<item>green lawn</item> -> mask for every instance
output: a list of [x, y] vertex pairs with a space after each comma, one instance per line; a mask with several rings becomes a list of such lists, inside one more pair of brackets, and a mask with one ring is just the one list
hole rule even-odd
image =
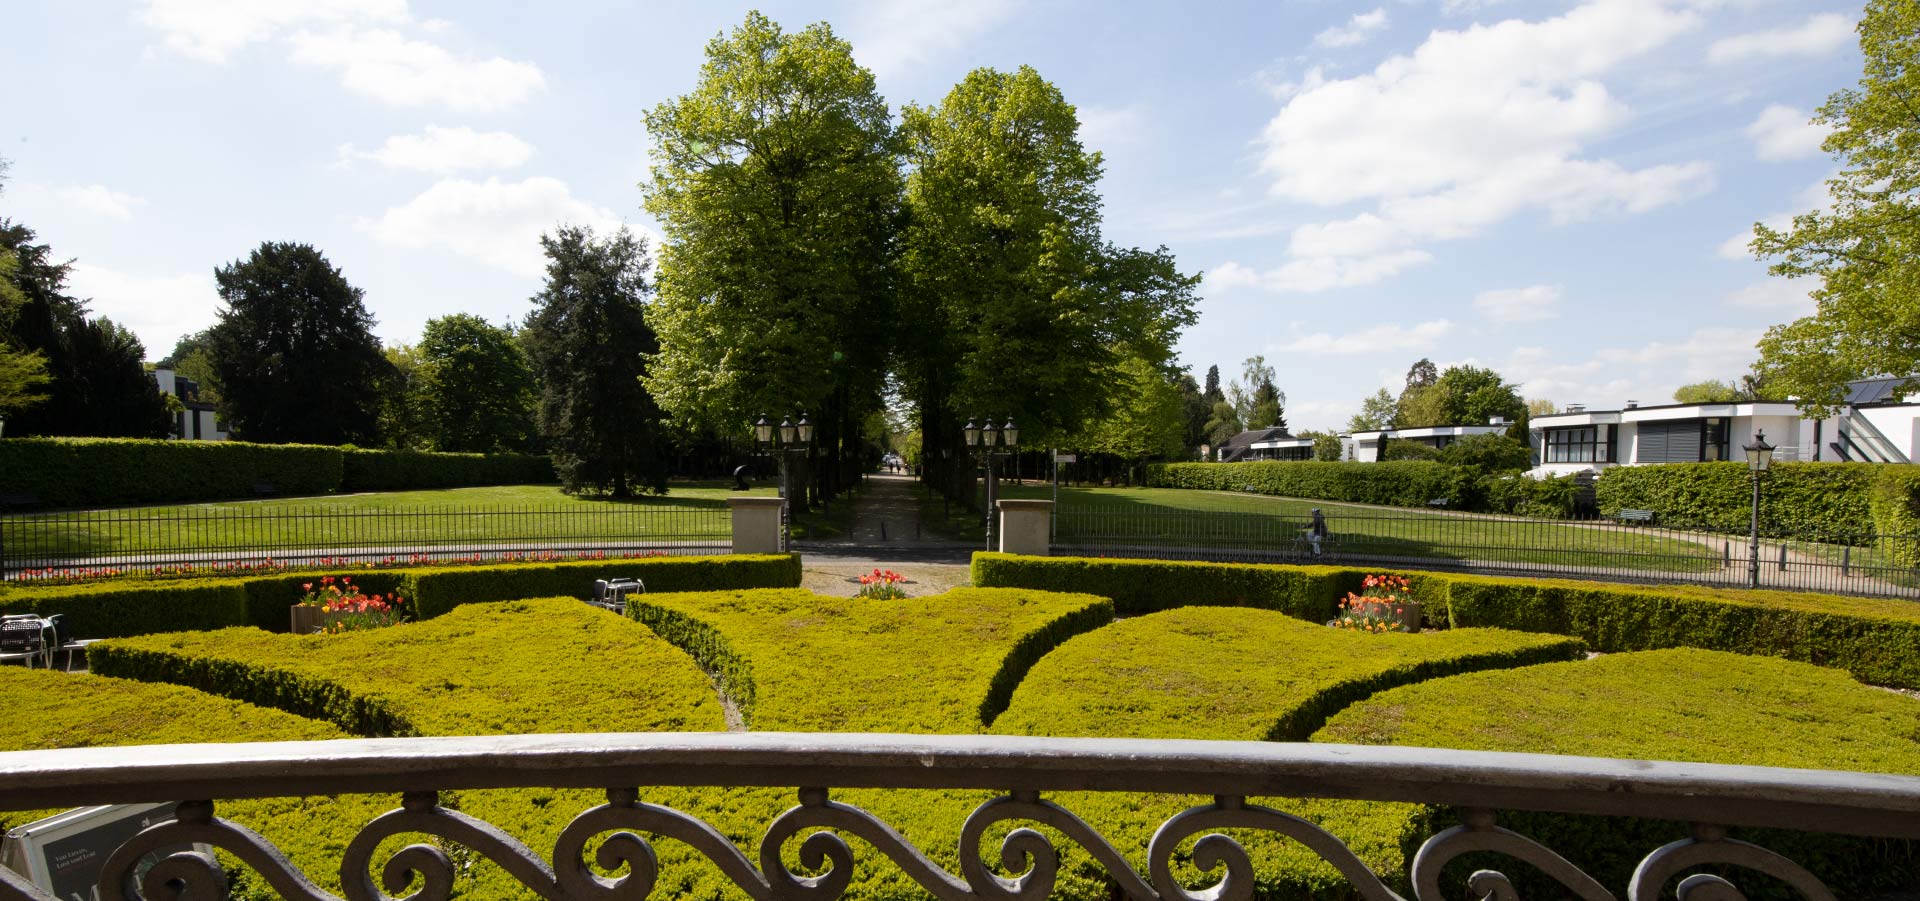
[[[1702, 572], [1720, 566], [1718, 548], [1666, 536], [1656, 529], [1625, 528], [1605, 523], [1574, 523], [1294, 499], [1242, 493], [1155, 488], [1060, 488], [1057, 540], [1064, 544], [1114, 548], [1183, 546], [1219, 549], [1239, 548], [1306, 553], [1305, 545], [1295, 546], [1315, 507], [1321, 508], [1334, 538], [1327, 547], [1336, 555], [1591, 566], [1673, 572]], [[1002, 482], [1002, 498], [1052, 498], [1052, 487], [1038, 483], [1018, 485]], [[947, 530], [969, 540], [982, 540], [980, 524], [958, 513], [945, 524]]]
[[[725, 499], [732, 493], [725, 482], [671, 484], [668, 495], [615, 500], [571, 496], [550, 485], [524, 485], [255, 500], [65, 512], [9, 517], [4, 548], [8, 559], [254, 549], [322, 549], [390, 546], [412, 548], [495, 540], [603, 541], [724, 540], [731, 534]], [[747, 493], [764, 496], [776, 493], [769, 486]]]

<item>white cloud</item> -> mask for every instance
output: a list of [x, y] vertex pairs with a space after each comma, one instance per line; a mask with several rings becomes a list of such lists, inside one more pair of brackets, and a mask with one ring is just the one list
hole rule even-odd
[[406, 0], [306, 0], [296, 3], [273, 0], [148, 0], [134, 18], [158, 32], [165, 49], [203, 62], [224, 63], [243, 46], [268, 41], [287, 28], [370, 21], [399, 23], [409, 20]]
[[1665, 402], [1679, 386], [1711, 378], [1726, 380], [1746, 371], [1756, 356], [1755, 346], [1762, 334], [1760, 329], [1714, 327], [1699, 329], [1672, 342], [1653, 342], [1634, 348], [1601, 348], [1584, 360], [1569, 360], [1563, 351], [1537, 347], [1517, 347], [1499, 371], [1521, 386], [1524, 397], [1551, 399], [1561, 404], [1584, 403], [1591, 409], [1616, 409], [1629, 399], [1651, 404]]
[[461, 111], [486, 111], [513, 105], [544, 87], [544, 77], [536, 64], [497, 57], [458, 56], [436, 42], [408, 38], [399, 28], [435, 35], [449, 30], [444, 20], [414, 20], [404, 0], [313, 0], [299, 4], [282, 0], [151, 0], [134, 18], [159, 33], [161, 48], [208, 63], [226, 63], [237, 50], [256, 43], [281, 42], [290, 61], [335, 72], [348, 90], [397, 107], [439, 103]]
[[524, 163], [534, 155], [534, 148], [509, 132], [478, 132], [466, 127], [448, 128], [429, 124], [421, 135], [392, 135], [375, 151], [359, 151], [351, 145], [343, 145], [339, 151], [341, 162], [363, 159], [376, 162], [388, 168], [423, 172], [441, 175], [457, 172], [511, 169]]
[[1385, 28], [1388, 16], [1385, 8], [1377, 8], [1369, 12], [1355, 14], [1343, 25], [1331, 27], [1318, 33], [1314, 40], [1314, 45], [1326, 48], [1338, 48], [1358, 45], [1371, 38], [1373, 34]]
[[1843, 48], [1855, 40], [1855, 19], [1845, 14], [1827, 13], [1813, 16], [1797, 26], [1751, 33], [1717, 40], [1708, 47], [1707, 58], [1710, 63], [1724, 65], [1781, 57], [1811, 57], [1825, 55]]
[[90, 310], [136, 332], [146, 347], [148, 357], [157, 359], [170, 351], [178, 337], [206, 328], [214, 323], [220, 303], [211, 274], [148, 275], [131, 273], [82, 261], [76, 262], [69, 275], [69, 290], [74, 296], [89, 300]]
[[1449, 320], [1442, 319], [1414, 324], [1411, 328], [1394, 323], [1386, 323], [1337, 336], [1323, 331], [1298, 338], [1275, 348], [1280, 351], [1326, 355], [1363, 354], [1390, 351], [1418, 350], [1432, 347], [1437, 340], [1451, 331], [1453, 326]]
[[1251, 287], [1273, 293], [1313, 293], [1341, 287], [1351, 287], [1377, 283], [1408, 268], [1429, 262], [1433, 259], [1432, 254], [1419, 250], [1401, 250], [1365, 256], [1318, 256], [1293, 259], [1271, 269], [1259, 270], [1229, 261], [1207, 274], [1205, 281], [1208, 288], [1222, 291], [1240, 287]]
[[495, 177], [482, 182], [458, 179], [442, 179], [404, 205], [390, 208], [377, 218], [361, 220], [359, 226], [384, 243], [408, 249], [440, 248], [519, 275], [536, 277], [544, 271], [544, 255], [537, 239], [560, 224], [587, 225], [599, 231], [611, 231], [622, 226], [617, 213], [573, 196], [565, 182], [549, 177], [533, 177], [517, 182], [504, 182]]
[[1556, 308], [1562, 292], [1558, 286], [1537, 285], [1523, 288], [1490, 290], [1479, 293], [1473, 300], [1473, 307], [1491, 321], [1501, 324], [1509, 324], [1542, 321], [1553, 318], [1558, 314]]
[[1121, 107], [1080, 106], [1075, 110], [1079, 123], [1079, 139], [1087, 150], [1101, 150], [1106, 148], [1135, 142], [1142, 136], [1146, 127], [1146, 118], [1140, 109], [1131, 106]]
[[848, 31], [857, 61], [881, 77], [902, 75], [968, 43], [1018, 11], [1012, 0], [975, 0], [958, 4], [936, 0], [866, 0], [855, 13]]
[[1264, 130], [1261, 171], [1272, 178], [1268, 192], [1278, 199], [1327, 206], [1372, 202], [1375, 209], [1337, 221], [1301, 226], [1290, 237], [1288, 270], [1318, 276], [1268, 279], [1268, 285], [1335, 287], [1380, 280], [1426, 258], [1425, 243], [1469, 237], [1510, 217], [1537, 210], [1558, 224], [1605, 214], [1636, 214], [1698, 195], [1712, 187], [1712, 168], [1703, 162], [1668, 163], [1632, 170], [1610, 160], [1579, 158], [1584, 145], [1610, 135], [1631, 117], [1628, 109], [1611, 95], [1599, 78], [1701, 25], [1700, 15], [1662, 0], [1592, 0], [1563, 15], [1537, 22], [1515, 20], [1433, 33], [1412, 54], [1392, 57], [1367, 74], [1335, 81], [1311, 72]]
[[1813, 313], [1817, 304], [1809, 297], [1809, 284], [1784, 278], [1771, 278], [1742, 287], [1729, 293], [1722, 299], [1724, 304], [1736, 308], [1786, 313], [1796, 318]]
[[1812, 157], [1821, 153], [1821, 145], [1829, 133], [1829, 129], [1822, 125], [1812, 123], [1808, 114], [1788, 106], [1775, 104], [1767, 106], [1744, 132], [1755, 141], [1756, 156], [1762, 160], [1783, 161]]
[[31, 182], [23, 182], [7, 188], [8, 207], [26, 214], [31, 221], [44, 222], [48, 220], [73, 221], [91, 218], [126, 222], [133, 220], [136, 208], [146, 205], [146, 199], [114, 190], [103, 185], [57, 186]]
[[501, 58], [459, 58], [437, 44], [407, 39], [396, 31], [344, 27], [321, 33], [302, 31], [290, 36], [291, 60], [296, 63], [336, 71], [346, 89], [392, 106], [417, 106], [438, 103], [460, 111], [489, 111], [512, 106], [544, 87], [544, 76], [535, 64]]

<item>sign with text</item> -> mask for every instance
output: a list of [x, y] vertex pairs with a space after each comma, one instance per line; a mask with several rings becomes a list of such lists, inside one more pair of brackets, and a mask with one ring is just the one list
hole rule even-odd
[[[95, 901], [99, 898], [98, 885], [102, 866], [115, 849], [146, 827], [173, 819], [174, 803], [99, 806], [72, 810], [7, 831], [0, 851], [0, 862], [63, 901]], [[137, 871], [142, 873], [160, 859], [174, 852], [196, 850], [186, 845], [159, 849], [142, 861]]]

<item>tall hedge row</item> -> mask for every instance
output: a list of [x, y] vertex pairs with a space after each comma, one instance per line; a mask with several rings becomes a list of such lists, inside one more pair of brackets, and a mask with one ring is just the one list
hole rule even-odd
[[[1606, 470], [1595, 484], [1596, 500], [1603, 514], [1611, 515], [1623, 509], [1654, 510], [1658, 525], [1744, 534], [1749, 529], [1752, 505], [1752, 478], [1744, 461], [1617, 467]], [[1876, 484], [1884, 476], [1906, 468], [1866, 463], [1786, 462], [1772, 465], [1761, 488], [1760, 531], [1768, 537], [1834, 540], [1864, 539], [1873, 526]]]
[[506, 454], [446, 454], [301, 445], [271, 445], [231, 442], [88, 438], [26, 438], [0, 440], [0, 495], [34, 498], [40, 506], [61, 508], [203, 501], [255, 497], [257, 485], [270, 485], [278, 495], [317, 495], [326, 493], [554, 482], [555, 476], [547, 457]]
[[[1492, 627], [1576, 636], [1601, 653], [1691, 647], [1784, 658], [1848, 670], [1864, 682], [1903, 688], [1920, 688], [1920, 606], [1910, 602], [1771, 591], [1712, 589], [1689, 586], [1633, 586], [1560, 580], [1423, 573], [1409, 578], [1429, 620], [1457, 627]], [[1183, 585], [1188, 596], [1280, 610], [1311, 621], [1327, 619], [1344, 592], [1357, 590], [1367, 570], [1318, 567], [1036, 557], [975, 553], [972, 574], [975, 585], [1054, 589], [1065, 583], [1079, 591], [1115, 598], [1117, 609], [1141, 611], [1181, 605], [1176, 601], [1158, 602], [1158, 590], [1142, 592], [1140, 585]]]
[[1871, 507], [1874, 528], [1877, 534], [1891, 539], [1880, 542], [1896, 564], [1911, 567], [1920, 567], [1920, 466], [1882, 466], [1874, 486]]
[[1148, 466], [1146, 480], [1148, 487], [1240, 491], [1269, 495], [1419, 508], [1436, 499], [1449, 497], [1455, 492], [1456, 468], [1430, 461], [1392, 461], [1373, 463], [1306, 461], [1265, 461], [1240, 463], [1173, 463]]
[[425, 568], [391, 571], [367, 570], [289, 573], [246, 577], [114, 582], [23, 588], [0, 597], [0, 613], [64, 614], [77, 638], [113, 638], [177, 631], [202, 631], [245, 625], [282, 633], [290, 628], [289, 608], [303, 592], [302, 586], [326, 575], [351, 577], [366, 593], [397, 593], [409, 601], [417, 618], [430, 619], [465, 604], [535, 597], [563, 596], [586, 599], [596, 578], [639, 578], [651, 592], [799, 586], [802, 573], [797, 555], [731, 555]]

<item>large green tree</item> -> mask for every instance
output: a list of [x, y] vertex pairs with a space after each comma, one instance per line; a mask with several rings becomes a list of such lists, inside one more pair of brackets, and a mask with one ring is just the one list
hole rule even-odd
[[1527, 417], [1527, 407], [1516, 388], [1491, 369], [1462, 365], [1449, 367], [1428, 386], [1410, 384], [1399, 399], [1394, 428], [1407, 428], [1450, 425], [1487, 425], [1493, 417], [1500, 417], [1510, 422]]
[[355, 287], [315, 247], [301, 243], [264, 242], [246, 257], [214, 271], [218, 293], [225, 306], [207, 337], [220, 392], [235, 436], [255, 442], [378, 445], [381, 396], [394, 373], [372, 331], [375, 322], [364, 303], [364, 291]]
[[1087, 453], [1112, 455], [1126, 462], [1130, 472], [1148, 460], [1178, 460], [1185, 456], [1186, 427], [1184, 409], [1178, 380], [1146, 360], [1136, 357], [1123, 361], [1118, 371], [1121, 383], [1119, 394], [1125, 400], [1115, 404], [1102, 416], [1089, 422], [1081, 433], [1067, 442], [1068, 446]]
[[645, 205], [664, 228], [658, 296], [647, 312], [661, 344], [649, 367], [648, 386], [663, 407], [684, 424], [740, 435], [756, 415], [810, 414], [827, 465], [816, 469], [816, 488], [832, 494], [849, 475], [838, 462], [859, 457], [861, 424], [881, 405], [894, 317], [896, 248], [900, 224], [900, 177], [891, 116], [870, 72], [856, 64], [850, 46], [822, 22], [790, 35], [763, 15], [751, 12], [741, 26], [709, 43], [698, 83], [689, 94], [666, 101], [645, 115], [656, 162]]
[[[0, 388], [0, 406], [18, 411], [9, 416], [6, 434], [117, 437], [165, 437], [170, 423], [166, 403], [142, 365], [145, 349], [132, 333], [102, 317], [89, 318], [86, 302], [67, 294], [66, 282], [72, 263], [55, 261], [47, 245], [36, 243], [34, 231], [21, 224], [0, 219], [0, 275], [8, 284], [0, 304], [7, 328], [4, 344], [10, 353], [0, 359], [0, 376], [8, 387]], [[30, 401], [44, 385], [44, 402]]]
[[545, 288], [532, 299], [536, 308], [525, 323], [522, 337], [540, 379], [539, 423], [565, 491], [627, 498], [642, 488], [665, 492], [666, 475], [663, 414], [644, 386], [648, 358], [659, 346], [645, 316], [644, 301], [651, 288], [645, 280], [649, 265], [645, 241], [623, 228], [606, 238], [596, 237], [590, 228], [568, 226], [540, 239], [548, 259]]
[[495, 326], [472, 314], [456, 314], [428, 320], [417, 348], [419, 363], [417, 387], [424, 431], [434, 450], [453, 452], [487, 452], [525, 449], [533, 431], [533, 371], [512, 330]]
[[1361, 411], [1349, 418], [1348, 433], [1392, 428], [1395, 426], [1398, 414], [1398, 404], [1396, 398], [1388, 389], [1383, 387], [1362, 401]]
[[937, 106], [904, 108], [903, 125], [912, 170], [906, 189], [911, 216], [902, 260], [909, 282], [903, 296], [900, 375], [907, 396], [917, 405], [931, 476], [948, 491], [960, 494], [971, 477], [959, 427], [972, 416], [1011, 417], [1023, 427], [1026, 442], [1040, 446], [1060, 440], [1102, 415], [1124, 395], [1121, 371], [1129, 358], [1164, 366], [1179, 331], [1191, 322], [1197, 276], [1182, 275], [1167, 250], [1120, 249], [1101, 240], [1099, 222], [1101, 157], [1080, 145], [1075, 111], [1058, 89], [1029, 67], [1010, 72], [982, 68], [969, 73]]
[[1920, 3], [1915, 0], [1870, 0], [1858, 28], [1864, 67], [1859, 86], [1834, 92], [1812, 119], [1831, 130], [1822, 147], [1841, 160], [1841, 168], [1827, 183], [1833, 206], [1796, 216], [1790, 228], [1781, 231], [1757, 223], [1751, 248], [1761, 259], [1772, 259], [1772, 275], [1816, 282], [1811, 293], [1817, 304], [1815, 314], [1771, 329], [1761, 341], [1759, 369], [1771, 394], [1798, 397], [1803, 410], [1826, 416], [1843, 404], [1846, 381], [1865, 377], [1920, 375]]
[[1676, 403], [1687, 404], [1697, 404], [1727, 402], [1738, 400], [1742, 397], [1739, 387], [1729, 382], [1711, 379], [1683, 385], [1676, 389], [1672, 397]]

